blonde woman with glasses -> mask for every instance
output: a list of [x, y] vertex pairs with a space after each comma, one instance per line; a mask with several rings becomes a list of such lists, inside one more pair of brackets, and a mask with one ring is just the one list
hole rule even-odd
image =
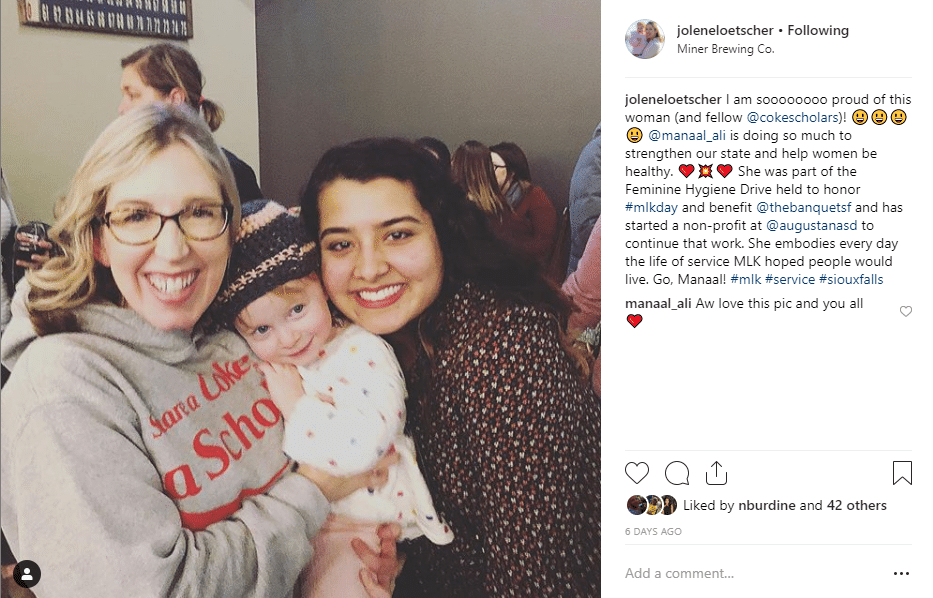
[[[42, 565], [42, 581], [34, 589], [39, 596], [287, 597], [310, 556], [312, 540], [329, 512], [329, 503], [361, 487], [381, 485], [388, 461], [357, 477], [337, 478], [292, 462], [281, 452], [282, 416], [270, 399], [246, 343], [233, 332], [208, 333], [203, 317], [223, 281], [240, 215], [240, 202], [229, 166], [202, 119], [186, 108], [156, 103], [130, 112], [110, 125], [89, 150], [59, 208], [52, 236], [65, 253], [27, 276], [32, 290], [14, 300], [14, 318], [3, 337], [3, 359], [13, 372], [3, 392], [0, 444], [2, 522], [13, 553]], [[389, 554], [361, 571], [375, 595], [385, 596], [385, 589], [375, 587], [376, 577], [386, 585], [395, 568], [394, 537], [389, 529]]]

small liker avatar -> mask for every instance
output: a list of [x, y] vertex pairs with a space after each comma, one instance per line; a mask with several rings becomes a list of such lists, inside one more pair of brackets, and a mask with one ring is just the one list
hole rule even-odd
[[639, 495], [633, 495], [628, 499], [627, 506], [629, 512], [634, 515], [641, 515], [646, 511], [648, 504], [647, 500], [643, 497]]

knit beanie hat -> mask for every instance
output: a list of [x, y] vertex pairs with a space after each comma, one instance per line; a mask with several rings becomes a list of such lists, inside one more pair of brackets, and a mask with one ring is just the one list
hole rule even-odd
[[243, 204], [241, 224], [232, 249], [226, 280], [212, 306], [213, 316], [217, 324], [231, 328], [240, 312], [254, 301], [287, 282], [315, 273], [319, 265], [319, 253], [317, 244], [305, 230], [298, 215], [289, 211], [279, 203], [269, 200], [254, 200]]

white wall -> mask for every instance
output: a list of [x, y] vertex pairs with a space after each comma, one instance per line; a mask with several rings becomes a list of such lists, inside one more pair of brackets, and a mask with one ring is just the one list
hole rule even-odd
[[[120, 59], [142, 46], [165, 40], [150, 38], [20, 26], [15, 0], [0, 1], [0, 157], [20, 222], [36, 219], [51, 222], [53, 204], [65, 191], [88, 146], [115, 116], [119, 99]], [[182, 43], [197, 59], [206, 79], [204, 95], [224, 107], [227, 117], [216, 134], [219, 142], [259, 172], [258, 120], [254, 4], [252, 0], [194, 0], [193, 5], [194, 38]]]

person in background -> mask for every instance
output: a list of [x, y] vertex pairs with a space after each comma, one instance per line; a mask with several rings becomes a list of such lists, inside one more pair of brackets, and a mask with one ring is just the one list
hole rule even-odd
[[534, 259], [535, 267], [543, 271], [543, 263], [548, 257], [540, 258], [532, 249], [530, 241], [532, 233], [529, 222], [522, 218], [517, 217], [511, 205], [507, 201], [497, 178], [497, 170], [504, 174], [507, 169], [504, 161], [497, 167], [490, 149], [478, 141], [472, 140], [466, 142], [455, 150], [451, 163], [451, 178], [465, 193], [468, 199], [485, 213], [488, 225], [495, 235], [504, 242], [510, 250]]
[[404, 372], [409, 393], [407, 430], [415, 441], [419, 462], [439, 516], [449, 522], [457, 537], [444, 547], [421, 538], [403, 546], [408, 554], [398, 582], [396, 597], [524, 596], [574, 598], [600, 595], [600, 407], [563, 335], [569, 308], [566, 298], [542, 277], [530, 258], [510, 251], [487, 227], [484, 215], [460, 188], [436, 169], [433, 159], [413, 143], [400, 139], [368, 139], [329, 149], [315, 167], [301, 200], [301, 215], [309, 232], [318, 236], [322, 252], [322, 277], [328, 296], [345, 317], [373, 333], [383, 336], [393, 347]]
[[532, 256], [545, 268], [548, 264], [556, 237], [557, 227], [557, 216], [552, 202], [543, 189], [533, 184], [527, 158], [519, 146], [510, 142], [502, 142], [490, 147], [492, 162], [500, 189], [512, 211], [507, 217], [509, 221], [507, 229], [510, 233], [510, 242]]
[[[4, 333], [11, 318], [11, 299], [16, 284], [26, 270], [39, 268], [48, 260], [54, 251], [54, 245], [46, 240], [36, 241], [24, 238], [25, 233], [17, 232], [17, 219], [5, 176], [0, 168], [0, 200], [2, 200], [2, 227], [0, 231], [2, 242], [2, 300], [0, 307], [2, 311], [2, 327], [0, 327], [0, 337]], [[0, 572], [2, 588], [0, 592], [4, 598], [26, 598], [35, 596], [31, 591], [18, 586], [13, 579], [14, 570], [16, 559], [9, 547], [5, 534], [0, 533], [0, 562], [2, 566]], [[28, 243], [33, 245], [39, 250], [30, 255], [30, 260], [17, 259], [16, 243]], [[5, 385], [10, 373], [6, 366], [0, 366], [0, 387]]]
[[451, 155], [449, 149], [445, 143], [437, 138], [426, 136], [418, 139], [416, 143], [426, 149], [437, 158], [440, 165], [449, 173], [451, 161]]
[[596, 356], [592, 369], [593, 386], [597, 395], [601, 395], [601, 357], [599, 332], [594, 331], [601, 323], [601, 216], [594, 226], [585, 250], [576, 270], [569, 275], [562, 288], [565, 293], [573, 302], [575, 309], [568, 321], [568, 333], [574, 338], [588, 346], [588, 350]]
[[[186, 107], [157, 102], [127, 113], [107, 127], [88, 151], [59, 207], [51, 235], [65, 253], [26, 275], [29, 285], [19, 285], [13, 304], [13, 317], [2, 339], [2, 360], [12, 371], [0, 404], [0, 514], [13, 553], [41, 563], [44, 575], [34, 590], [38, 596], [287, 598], [312, 551], [312, 543], [333, 502], [361, 488], [384, 484], [392, 458], [357, 476], [337, 477], [290, 461], [282, 451], [282, 416], [271, 400], [247, 344], [232, 331], [208, 332], [203, 317], [222, 284], [240, 218], [240, 204], [230, 167], [202, 119]], [[383, 596], [397, 568], [392, 534], [382, 535], [385, 559], [360, 569], [376, 596]]]
[[[15, 284], [13, 273], [14, 269], [13, 248], [15, 241], [15, 230], [18, 223], [5, 177], [0, 169], [0, 199], [2, 199], [2, 217], [0, 231], [0, 238], [2, 238], [2, 328], [4, 332], [11, 317], [10, 302]], [[8, 374], [4, 367], [3, 374], [4, 383]]]
[[571, 244], [567, 275], [576, 270], [578, 262], [585, 248], [592, 229], [601, 212], [601, 124], [596, 127], [592, 140], [581, 151], [571, 179], [568, 203], [570, 212]]
[[[15, 284], [13, 250], [17, 220], [5, 176], [0, 168], [0, 210], [2, 210], [2, 219], [0, 219], [0, 237], [3, 241], [2, 246], [2, 289], [2, 305], [2, 329], [0, 329], [0, 337], [4, 333], [11, 317], [10, 302]], [[12, 577], [16, 560], [9, 547], [4, 533], [0, 538], [0, 565], [1, 591], [4, 597], [19, 589]], [[2, 369], [2, 380], [0, 386], [4, 385], [10, 373], [4, 365]], [[22, 590], [29, 595], [28, 590]]]
[[[218, 130], [224, 119], [224, 111], [218, 104], [203, 95], [204, 78], [195, 59], [185, 48], [169, 43], [157, 43], [137, 50], [121, 60], [122, 73], [120, 85], [122, 97], [118, 109], [120, 115], [135, 107], [154, 102], [165, 102], [179, 105], [186, 104], [203, 116], [212, 132]], [[231, 166], [240, 198], [244, 202], [263, 197], [252, 168], [228, 150], [222, 149]]]
[[[0, 198], [2, 198], [2, 230], [0, 234], [2, 241], [2, 302], [0, 306], [2, 310], [2, 327], [0, 327], [0, 334], [5, 331], [11, 316], [11, 305], [10, 301], [16, 284], [27, 269], [37, 269], [49, 260], [54, 250], [54, 246], [50, 241], [42, 239], [38, 240], [26, 238], [25, 233], [17, 231], [18, 221], [5, 176], [0, 168]], [[33, 246], [36, 251], [30, 255], [30, 260], [19, 259], [16, 248], [18, 243], [22, 243]], [[10, 372], [3, 366], [0, 386], [5, 383]]]
[[497, 180], [489, 148], [479, 141], [468, 140], [455, 150], [451, 162], [451, 175], [453, 180], [466, 194], [467, 198], [484, 212], [493, 226], [501, 232], [503, 224], [503, 217], [510, 209], [503, 195]]

